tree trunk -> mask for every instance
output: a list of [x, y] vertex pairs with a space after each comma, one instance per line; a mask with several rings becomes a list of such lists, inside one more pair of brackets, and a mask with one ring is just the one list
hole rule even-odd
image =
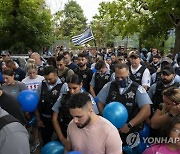
[[14, 9], [13, 7], [12, 15], [16, 18], [18, 16], [19, 8], [19, 0], [14, 0], [13, 5]]
[[175, 32], [175, 44], [173, 54], [174, 55], [179, 52], [180, 52], [180, 22], [179, 22], [176, 27]]

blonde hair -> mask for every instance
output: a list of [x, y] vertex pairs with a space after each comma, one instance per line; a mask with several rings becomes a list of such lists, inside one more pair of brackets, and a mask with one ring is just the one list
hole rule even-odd
[[30, 57], [27, 61], [28, 65], [30, 63], [34, 63], [35, 65], [35, 60], [31, 58]]
[[27, 71], [31, 69], [33, 69], [38, 70], [37, 65], [33, 63], [28, 63], [27, 66]]
[[170, 100], [175, 102], [179, 104], [180, 102], [180, 88], [175, 87], [171, 87], [169, 88], [168, 88], [163, 91], [163, 95], [170, 99]]

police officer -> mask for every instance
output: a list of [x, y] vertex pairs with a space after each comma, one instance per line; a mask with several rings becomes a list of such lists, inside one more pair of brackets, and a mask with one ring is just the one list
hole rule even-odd
[[[67, 128], [69, 123], [72, 119], [72, 118], [69, 112], [68, 101], [71, 97], [71, 96], [75, 94], [82, 93], [82, 80], [77, 74], [73, 74], [68, 81], [68, 83], [69, 91], [61, 95], [58, 100], [51, 109], [55, 112], [53, 112], [53, 118], [52, 120], [54, 128], [57, 134], [59, 139], [63, 145], [66, 145], [67, 141]], [[91, 98], [93, 103], [93, 107], [96, 114], [98, 114], [99, 113], [95, 102], [94, 102], [92, 97], [89, 93], [89, 95]]]
[[141, 65], [141, 59], [139, 54], [135, 52], [133, 52], [129, 55], [129, 59], [131, 64], [129, 71], [130, 69], [130, 77], [132, 81], [136, 82], [144, 87], [146, 91], [150, 86], [150, 82], [151, 78], [149, 70], [147, 69], [145, 65]]
[[80, 76], [82, 78], [83, 82], [83, 88], [88, 92], [89, 92], [90, 86], [90, 82], [92, 78], [92, 76], [93, 74], [91, 69], [87, 67], [87, 61], [88, 63], [87, 59], [87, 55], [84, 53], [79, 53], [78, 56], [78, 67], [74, 72]]
[[123, 143], [126, 144], [126, 138], [128, 134], [136, 131], [140, 129], [140, 125], [151, 114], [150, 105], [152, 103], [145, 89], [140, 85], [135, 82], [132, 81], [129, 77], [129, 68], [127, 64], [116, 64], [115, 67], [115, 81], [108, 82], [101, 90], [98, 95], [97, 98], [99, 99], [98, 106], [100, 113], [102, 113], [105, 106], [106, 105], [111, 102], [118, 101], [116, 102], [120, 102], [127, 108], [128, 114], [128, 118], [127, 122], [123, 127], [119, 129]]
[[109, 69], [108, 71], [105, 61], [101, 60], [100, 60], [96, 63], [95, 67], [97, 71], [98, 70], [97, 72], [93, 74], [92, 79], [90, 83], [90, 92], [94, 98], [95, 97], [96, 97], [99, 92], [107, 82], [111, 81], [111, 77], [112, 73]]
[[161, 71], [161, 80], [153, 84], [150, 88], [148, 92], [149, 95], [153, 103], [153, 107], [154, 111], [157, 109], [159, 109], [159, 106], [162, 102], [163, 104], [162, 92], [169, 87], [175, 86], [173, 87], [178, 87], [180, 86], [179, 82], [176, 82], [175, 78], [176, 74], [175, 76], [175, 71], [173, 67], [169, 65], [166, 66], [164, 66]]
[[44, 69], [44, 76], [45, 80], [43, 80], [41, 86], [38, 87], [37, 92], [39, 95], [40, 100], [39, 101], [39, 106], [38, 110], [35, 111], [37, 122], [37, 124], [40, 128], [41, 126], [41, 134], [43, 142], [43, 145], [51, 141], [51, 138], [54, 130], [52, 122], [52, 116], [53, 112], [51, 108], [57, 100], [62, 92], [67, 91], [68, 88], [66, 83], [62, 84], [61, 80], [58, 78], [57, 73], [57, 69], [55, 69], [51, 64], [50, 66], [46, 66]]
[[64, 60], [64, 56], [63, 55], [59, 55], [56, 59], [56, 66], [58, 70], [58, 76], [61, 80], [63, 83], [68, 81], [72, 74], [74, 74], [74, 71], [71, 69], [67, 67], [66, 66]]

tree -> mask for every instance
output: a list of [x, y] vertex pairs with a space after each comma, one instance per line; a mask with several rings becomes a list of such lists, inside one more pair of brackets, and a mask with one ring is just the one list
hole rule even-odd
[[51, 20], [51, 15], [50, 10], [46, 8], [44, 0], [9, 0], [3, 1], [5, 0], [0, 0], [0, 45], [2, 49], [9, 49], [14, 52], [24, 52], [31, 48], [31, 49], [35, 50], [39, 50], [42, 46], [51, 44], [53, 40], [53, 24]]
[[147, 0], [148, 8], [152, 15], [152, 18], [158, 22], [159, 27], [163, 27], [164, 28], [160, 28], [164, 30], [164, 34], [167, 34], [167, 30], [171, 29], [175, 29], [175, 33], [176, 37], [175, 38], [174, 55], [179, 52], [180, 52], [180, 3], [179, 1], [169, 0], [157, 0], [159, 1], [151, 0], [153, 1]]
[[84, 30], [85, 30], [86, 26], [86, 19], [83, 13], [83, 11], [79, 4], [78, 5], [76, 1], [71, 0], [66, 4], [65, 5], [63, 12], [63, 16], [61, 21], [60, 24], [60, 30], [62, 33], [62, 37], [69, 38], [70, 38], [75, 35], [77, 35]]
[[118, 36], [118, 32], [119, 32], [117, 28], [111, 19], [112, 12], [107, 12], [114, 9], [110, 9], [111, 7], [115, 9], [116, 9], [116, 3], [105, 2], [101, 2], [100, 4], [99, 11], [99, 15], [95, 15], [93, 18], [95, 19], [91, 22], [91, 27], [92, 27], [95, 38], [96, 38], [97, 46], [102, 47], [111, 47], [114, 42], [115, 36]]
[[[108, 20], [109, 25], [118, 31], [119, 31], [119, 35], [124, 36], [132, 35], [134, 33], [138, 33], [141, 44], [139, 45], [150, 45], [151, 47], [155, 44], [157, 45], [156, 47], [160, 46], [167, 38], [168, 30], [173, 29], [177, 30], [176, 31], [176, 37], [175, 41], [174, 54], [180, 51], [180, 5], [179, 1], [169, 0], [120, 0], [110, 3], [104, 3], [100, 6], [99, 10], [100, 14], [97, 16], [95, 16], [95, 19], [99, 19], [104, 20], [108, 15], [109, 19], [109, 22]], [[151, 44], [147, 44], [150, 43], [151, 41]], [[150, 42], [148, 41], [151, 40]]]

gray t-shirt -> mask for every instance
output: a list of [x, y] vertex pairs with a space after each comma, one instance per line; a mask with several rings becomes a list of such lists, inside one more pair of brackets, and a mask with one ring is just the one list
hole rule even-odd
[[25, 84], [21, 82], [17, 81], [14, 82], [16, 83], [12, 85], [4, 84], [2, 86], [2, 90], [16, 98], [17, 98], [20, 92], [24, 90], [27, 90], [27, 88]]
[[[29, 139], [29, 135], [27, 131], [24, 126], [17, 122], [13, 122], [13, 123], [8, 124], [1, 129], [0, 132], [0, 154], [30, 154]], [[0, 118], [9, 114], [6, 111], [1, 108], [0, 109]]]

